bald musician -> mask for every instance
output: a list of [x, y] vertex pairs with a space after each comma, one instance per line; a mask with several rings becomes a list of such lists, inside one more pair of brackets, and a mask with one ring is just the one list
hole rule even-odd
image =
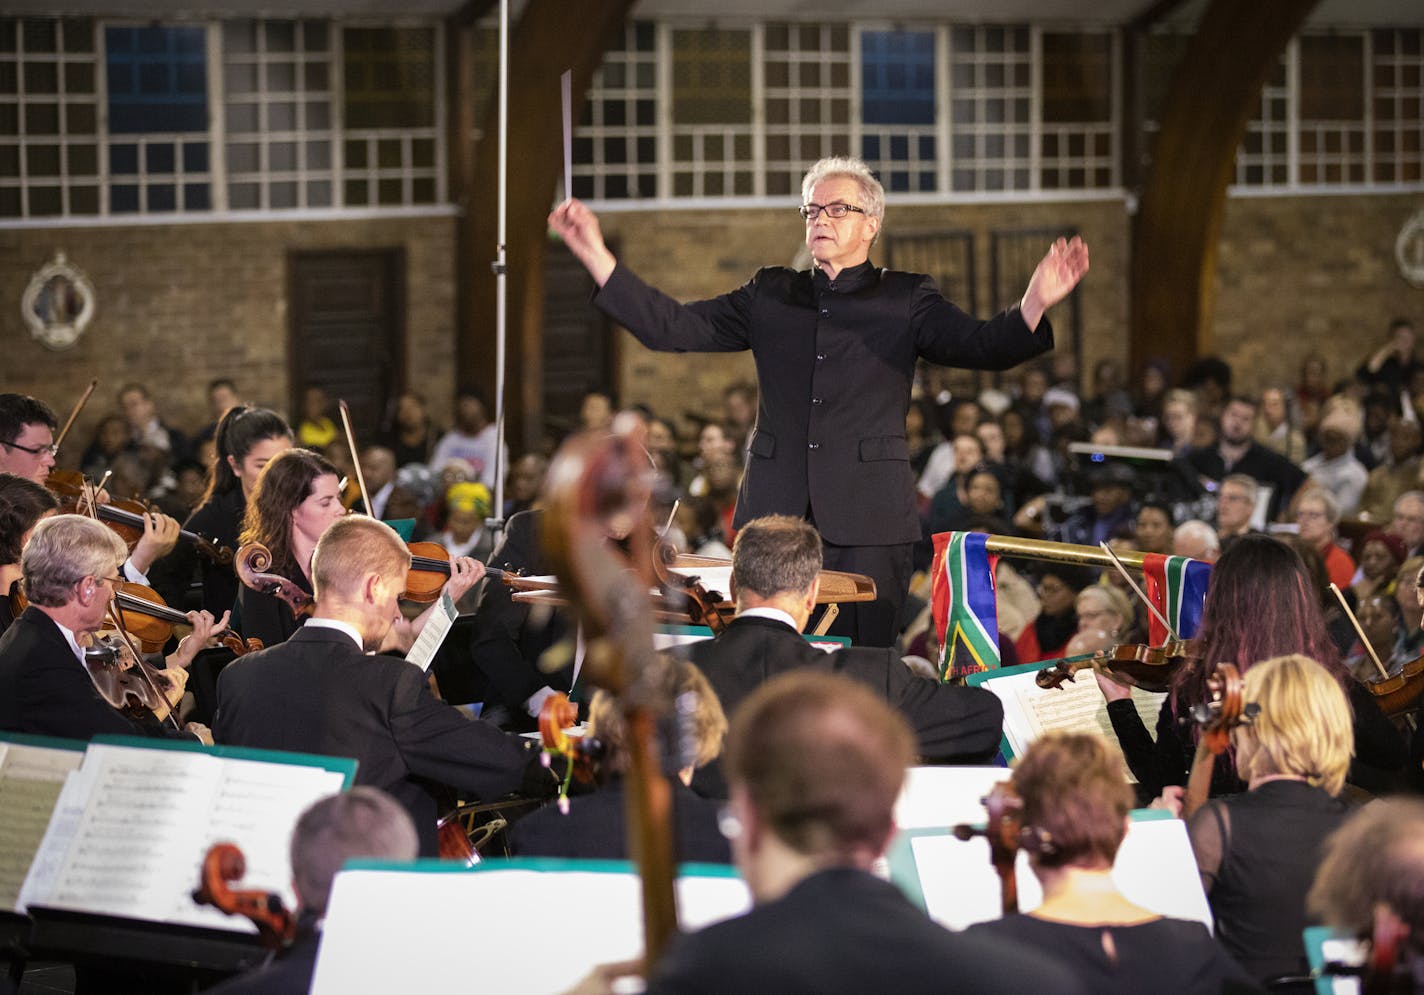
[[335, 520], [318, 539], [311, 563], [316, 608], [313, 617], [285, 643], [242, 657], [225, 668], [218, 681], [215, 737], [219, 743], [356, 758], [356, 781], [388, 791], [408, 809], [420, 837], [422, 855], [436, 855], [436, 803], [419, 778], [450, 785], [487, 801], [515, 791], [537, 796], [552, 795], [557, 784], [532, 745], [481, 720], [470, 720], [431, 694], [423, 671], [399, 658], [369, 654], [379, 647], [399, 615], [398, 597], [405, 589], [411, 554], [396, 532], [383, 523], [360, 515]]
[[[753, 693], [734, 716], [726, 750], [732, 801], [722, 822], [738, 869], [751, 891], [755, 908], [745, 915], [676, 939], [649, 980], [648, 993], [785, 992], [1005, 993], [1081, 991], [1075, 980], [1037, 951], [1009, 942], [972, 943], [934, 923], [892, 884], [871, 873], [896, 831], [892, 812], [914, 753], [914, 737], [902, 718], [866, 687], [841, 676], [802, 672], [778, 676]], [[634, 963], [598, 968], [578, 992], [608, 992], [613, 979], [637, 969]]]
[[[100, 695], [84, 666], [84, 651], [81, 647], [105, 623], [106, 609], [123, 582], [118, 572], [128, 552], [122, 540], [109, 528], [84, 516], [62, 515], [45, 519], [36, 525], [21, 554], [22, 587], [30, 604], [0, 638], [0, 730], [88, 740], [99, 734], [180, 736], [171, 723], [162, 723], [150, 716], [137, 721], [127, 717]], [[227, 615], [216, 622], [206, 611], [187, 614], [194, 628], [168, 659], [163, 675], [170, 686], [186, 685], [186, 670], [196, 653], [210, 643], [212, 634], [226, 627]], [[190, 722], [182, 734], [211, 743], [208, 728]]]

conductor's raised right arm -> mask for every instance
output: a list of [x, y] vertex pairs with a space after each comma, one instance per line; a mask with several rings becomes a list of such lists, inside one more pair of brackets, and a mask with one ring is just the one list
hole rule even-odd
[[549, 215], [548, 222], [551, 228], [558, 233], [568, 247], [586, 268], [599, 288], [603, 287], [616, 266], [616, 260], [604, 242], [597, 216], [582, 202], [572, 198], [563, 202]]

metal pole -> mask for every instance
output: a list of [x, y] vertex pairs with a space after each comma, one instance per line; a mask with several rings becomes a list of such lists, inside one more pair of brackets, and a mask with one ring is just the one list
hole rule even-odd
[[[990, 553], [1013, 557], [1062, 562], [1103, 567], [1113, 567], [1113, 557], [1096, 547], [1023, 538], [989, 535], [986, 542], [986, 550]], [[1135, 551], [1124, 551], [1117, 554], [1117, 558], [1123, 565], [1139, 571], [1143, 569], [1144, 553]]]
[[490, 517], [495, 528], [501, 527], [503, 522], [505, 473], [505, 394], [507, 315], [507, 173], [509, 49], [509, 0], [501, 0], [499, 35], [499, 79], [498, 90], [499, 112], [498, 190], [497, 195], [497, 257], [492, 267], [496, 277], [496, 387], [495, 398], [496, 420], [496, 444], [494, 458], [494, 499]]

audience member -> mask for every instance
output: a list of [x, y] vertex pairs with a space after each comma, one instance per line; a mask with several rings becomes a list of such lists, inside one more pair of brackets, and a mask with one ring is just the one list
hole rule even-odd
[[1094, 581], [1092, 571], [1084, 567], [1063, 563], [1047, 562], [1039, 565], [1036, 592], [1040, 601], [1040, 612], [1033, 622], [1025, 627], [1014, 644], [1020, 663], [1033, 663], [1063, 657], [1068, 643], [1079, 627], [1075, 606], [1076, 595]]
[[1392, 421], [1387, 433], [1387, 453], [1383, 462], [1370, 471], [1360, 501], [1359, 513], [1361, 518], [1383, 522], [1390, 518], [1394, 503], [1400, 495], [1421, 484], [1421, 431], [1418, 421], [1399, 418]]
[[1283, 456], [1255, 442], [1252, 436], [1252, 428], [1257, 406], [1254, 399], [1243, 395], [1230, 397], [1221, 410], [1219, 442], [1213, 447], [1192, 449], [1186, 455], [1187, 462], [1200, 474], [1210, 480], [1221, 481], [1229, 473], [1245, 473], [1272, 490], [1266, 519], [1275, 521], [1307, 477], [1305, 473]]
[[1193, 519], [1184, 522], [1174, 530], [1172, 555], [1188, 557], [1214, 563], [1221, 553], [1221, 545], [1216, 531], [1205, 522]]
[[1359, 405], [1350, 398], [1339, 395], [1326, 404], [1316, 435], [1321, 451], [1301, 463], [1301, 467], [1317, 485], [1330, 493], [1338, 504], [1340, 515], [1352, 516], [1359, 505], [1368, 477], [1368, 471], [1355, 454], [1354, 448], [1360, 436], [1362, 421]]
[[[490, 487], [494, 487], [495, 473], [497, 425], [490, 417], [489, 406], [483, 393], [472, 386], [459, 389], [456, 397], [455, 426], [445, 433], [436, 444], [431, 459], [431, 466], [437, 473], [452, 459], [463, 459], [473, 469], [474, 479]], [[502, 464], [508, 466], [507, 449], [500, 454]]]
[[1336, 544], [1336, 529], [1341, 516], [1340, 506], [1330, 491], [1314, 487], [1297, 498], [1295, 516], [1301, 539], [1315, 547], [1321, 553], [1331, 582], [1342, 589], [1349, 587], [1355, 575], [1356, 565], [1352, 557]]

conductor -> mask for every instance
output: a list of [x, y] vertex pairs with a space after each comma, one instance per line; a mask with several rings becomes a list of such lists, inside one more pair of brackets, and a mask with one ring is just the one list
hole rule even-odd
[[735, 527], [766, 514], [786, 514], [811, 520], [823, 536], [825, 568], [867, 574], [876, 581], [879, 597], [843, 613], [841, 633], [867, 645], [888, 646], [894, 639], [911, 572], [911, 546], [921, 536], [904, 423], [917, 358], [970, 369], [1004, 370], [1052, 348], [1054, 336], [1043, 312], [1071, 291], [1089, 267], [1088, 248], [1080, 239], [1058, 240], [1036, 267], [1020, 303], [983, 322], [943, 299], [930, 276], [874, 268], [868, 256], [883, 224], [884, 190], [867, 166], [857, 158], [820, 159], [803, 177], [801, 209], [812, 270], [763, 267], [741, 288], [715, 298], [683, 305], [643, 282], [608, 251], [596, 215], [576, 199], [563, 202], [548, 220], [600, 287], [593, 302], [651, 349], [666, 351], [752, 351], [759, 374], [759, 407], [734, 518]]

